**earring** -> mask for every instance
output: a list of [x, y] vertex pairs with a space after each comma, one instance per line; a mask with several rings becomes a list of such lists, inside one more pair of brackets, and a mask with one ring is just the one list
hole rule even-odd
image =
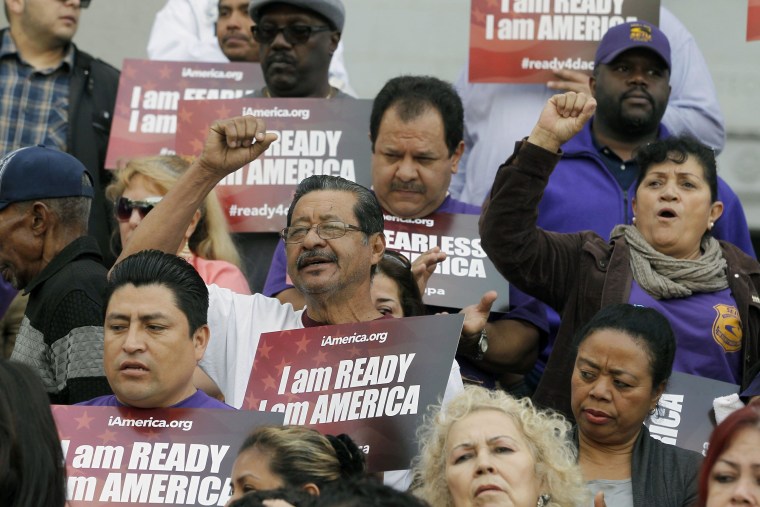
[[546, 507], [551, 499], [551, 495], [547, 494], [543, 494], [538, 497], [537, 506], [538, 507]]
[[187, 260], [189, 260], [192, 258], [193, 254], [190, 248], [189, 249], [189, 244], [188, 240], [185, 240], [185, 243], [182, 249], [179, 254], [179, 256]]
[[714, 222], [712, 221], [710, 221], [708, 227], [708, 231], [711, 231], [714, 226]]
[[634, 217], [636, 216], [632, 217], [632, 224], [635, 225], [636, 223], [636, 217]]

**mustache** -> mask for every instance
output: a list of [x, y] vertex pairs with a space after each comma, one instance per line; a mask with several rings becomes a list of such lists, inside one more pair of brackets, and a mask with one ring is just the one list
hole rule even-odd
[[644, 95], [649, 102], [654, 105], [654, 99], [650, 93], [646, 89], [642, 87], [637, 87], [628, 91], [623, 94], [622, 99], [625, 99], [635, 95]]
[[404, 191], [409, 192], [424, 193], [426, 192], [426, 188], [424, 184], [417, 182], [409, 182], [407, 183], [393, 180], [395, 181], [391, 181], [390, 191]]
[[283, 50], [272, 50], [267, 57], [266, 60], [267, 66], [276, 63], [284, 63], [292, 65], [297, 65], [297, 60], [295, 56]]
[[303, 268], [308, 260], [315, 258], [326, 260], [330, 262], [337, 262], [337, 256], [333, 252], [325, 250], [307, 250], [309, 251], [304, 251], [298, 256], [297, 261], [297, 268], [299, 269]]

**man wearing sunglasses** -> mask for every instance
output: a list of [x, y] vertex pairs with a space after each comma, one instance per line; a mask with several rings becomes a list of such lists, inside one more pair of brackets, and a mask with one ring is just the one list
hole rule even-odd
[[[113, 227], [109, 205], [104, 196], [104, 189], [110, 178], [104, 164], [119, 76], [118, 70], [79, 49], [71, 42], [79, 25], [81, 10], [89, 6], [91, 0], [4, 0], [5, 13], [10, 27], [0, 32], [0, 153], [4, 154], [21, 147], [42, 144], [70, 153], [83, 163], [92, 177], [95, 191], [89, 225], [89, 233], [96, 238], [104, 255], [109, 255], [109, 240]], [[111, 256], [106, 262], [110, 265], [113, 260]]]
[[259, 55], [266, 86], [253, 96], [274, 97], [309, 97], [320, 98], [349, 97], [329, 83], [329, 71], [330, 63], [339, 43], [345, 20], [345, 8], [340, 0], [252, 0], [249, 5], [249, 13], [254, 22], [253, 37], [259, 45]]

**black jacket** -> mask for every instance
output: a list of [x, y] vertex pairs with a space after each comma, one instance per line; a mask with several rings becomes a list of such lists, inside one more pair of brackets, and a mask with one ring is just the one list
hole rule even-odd
[[111, 232], [115, 229], [112, 207], [105, 197], [105, 188], [111, 180], [110, 171], [104, 169], [105, 160], [120, 72], [110, 65], [75, 47], [74, 68], [70, 79], [68, 136], [67, 140], [68, 152], [82, 162], [92, 176], [95, 190], [90, 216], [89, 233], [96, 238], [106, 265], [110, 267], [115, 259], [110, 249]]

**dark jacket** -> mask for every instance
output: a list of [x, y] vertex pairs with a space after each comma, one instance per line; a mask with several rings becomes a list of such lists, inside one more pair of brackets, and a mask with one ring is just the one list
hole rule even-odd
[[[637, 438], [632, 451], [631, 476], [633, 503], [634, 507], [647, 507], [654, 504], [660, 507], [690, 507], [695, 504], [698, 494], [698, 475], [703, 456], [695, 452], [664, 443], [653, 438], [646, 427], [642, 425], [642, 429]], [[576, 426], [574, 435], [576, 446], [578, 446], [578, 429]]]
[[74, 68], [71, 76], [69, 98], [69, 123], [67, 144], [69, 153], [81, 161], [93, 178], [95, 193], [90, 213], [89, 234], [96, 238], [106, 265], [111, 266], [115, 260], [110, 248], [111, 235], [115, 228], [112, 207], [105, 197], [105, 187], [111, 182], [111, 173], [104, 166], [120, 73], [117, 69], [85, 52], [75, 48]]
[[[521, 290], [547, 303], [559, 312], [562, 319], [552, 354], [534, 397], [538, 404], [554, 408], [573, 418], [570, 409], [570, 382], [575, 354], [572, 342], [575, 331], [591, 319], [600, 308], [611, 304], [628, 302], [632, 280], [628, 247], [623, 237], [609, 242], [590, 230], [570, 235], [544, 231], [536, 227], [538, 205], [549, 177], [560, 156], [524, 142], [518, 145], [517, 151], [498, 171], [489, 201], [484, 207], [480, 225], [482, 246], [501, 273]], [[743, 328], [742, 388], [751, 382], [750, 370], [760, 359], [759, 345], [760, 331], [760, 264], [730, 243], [720, 242], [728, 267], [729, 287], [736, 301]]]

